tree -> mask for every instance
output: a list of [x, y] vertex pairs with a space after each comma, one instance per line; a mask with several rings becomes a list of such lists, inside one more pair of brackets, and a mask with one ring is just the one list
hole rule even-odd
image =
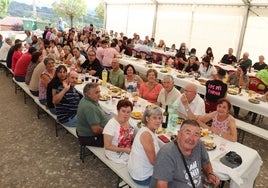
[[70, 17], [71, 27], [73, 27], [73, 20], [74, 18], [78, 18], [82, 17], [87, 14], [87, 5], [85, 1], [83, 0], [60, 0], [60, 2], [56, 2], [56, 1], [52, 4], [52, 8], [57, 15], [64, 17]]
[[4, 16], [2, 15], [7, 14], [7, 9], [10, 3], [10, 0], [0, 0], [0, 16]]
[[102, 20], [104, 19], [104, 2], [105, 1], [101, 0], [97, 7], [96, 7], [95, 11], [97, 14], [99, 19]]

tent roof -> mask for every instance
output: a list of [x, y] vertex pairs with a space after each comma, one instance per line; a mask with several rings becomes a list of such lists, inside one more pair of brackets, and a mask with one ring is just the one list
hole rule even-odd
[[106, 3], [111, 4], [153, 4], [157, 2], [157, 3], [162, 4], [198, 4], [203, 5], [201, 4], [210, 5], [239, 5], [243, 6], [244, 5], [249, 4], [253, 6], [268, 6], [268, 1], [266, 0], [216, 0], [218, 1], [212, 0], [126, 0], [104, 0]]

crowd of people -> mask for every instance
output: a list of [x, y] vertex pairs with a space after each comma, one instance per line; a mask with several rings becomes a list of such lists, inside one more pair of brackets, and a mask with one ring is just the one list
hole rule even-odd
[[[184, 42], [177, 51], [175, 45], [168, 49], [163, 39], [156, 45], [154, 38], [141, 40], [138, 34], [134, 34], [133, 38], [128, 38], [122, 33], [118, 34], [112, 31], [102, 34], [95, 31], [93, 24], [79, 32], [72, 28], [68, 32], [46, 27], [42, 37], [37, 37], [27, 30], [25, 40], [16, 39], [14, 44], [7, 38], [0, 49], [1, 58], [14, 73], [15, 79], [19, 82], [26, 82], [32, 94], [39, 97], [40, 103], [47, 106], [53, 114], [56, 114], [59, 122], [67, 126], [76, 127], [80, 144], [100, 147], [104, 147], [107, 158], [118, 163], [128, 164], [129, 174], [136, 183], [153, 187], [184, 187], [189, 184], [198, 187], [202, 187], [203, 176], [210, 183], [219, 186], [219, 179], [214, 173], [207, 153], [200, 139], [200, 127], [207, 128], [217, 135], [233, 142], [237, 141], [237, 133], [235, 119], [239, 113], [239, 107], [233, 106], [234, 111], [234, 118], [231, 114], [231, 104], [226, 98], [227, 84], [223, 82], [226, 72], [222, 69], [217, 70], [213, 64], [214, 59], [212, 48], [208, 48], [200, 62], [196, 55], [196, 49], [189, 50]], [[176, 53], [175, 57], [169, 59], [173, 67], [191, 74], [197, 73], [210, 80], [206, 82], [206, 94], [204, 99], [198, 94], [196, 85], [192, 83], [185, 86], [182, 93], [174, 86], [174, 78], [170, 75], [165, 76], [161, 82], [157, 79], [157, 71], [153, 69], [148, 69], [145, 80], [137, 74], [134, 66], [130, 65], [121, 68], [117, 55], [122, 54], [131, 55], [131, 49], [142, 50], [147, 49], [148, 53], [152, 47], [165, 51], [169, 50]], [[134, 131], [135, 124], [130, 117], [134, 105], [127, 99], [120, 100], [117, 105], [117, 116], [111, 117], [98, 105], [101, 94], [100, 86], [96, 83], [89, 83], [84, 86], [82, 95], [74, 87], [77, 82], [79, 73], [84, 73], [101, 78], [104, 69], [109, 72], [108, 81], [113, 85], [125, 90], [146, 100], [154, 105], [146, 107], [142, 117], [143, 126], [135, 136]], [[267, 78], [268, 67], [264, 62], [264, 57], [260, 55], [259, 62], [252, 65], [248, 52], [244, 53], [239, 62], [233, 54], [233, 49], [229, 48], [228, 53], [223, 56], [220, 63], [238, 65], [237, 71], [229, 75], [227, 83], [240, 87], [247, 88], [249, 83], [247, 73], [252, 67], [260, 72], [261, 77]], [[185, 119], [179, 131], [177, 140], [160, 148], [155, 132], [162, 124], [163, 119], [162, 114], [165, 107], [170, 105], [175, 106], [179, 117]], [[193, 165], [198, 172], [193, 177], [186, 175], [187, 166]], [[187, 165], [182, 164], [185, 157]], [[56, 62], [62, 63], [56, 67]], [[67, 72], [67, 65], [71, 71]], [[200, 174], [203, 169], [204, 175]]]

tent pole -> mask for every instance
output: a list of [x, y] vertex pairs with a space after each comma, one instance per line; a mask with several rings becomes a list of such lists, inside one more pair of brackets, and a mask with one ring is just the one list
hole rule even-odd
[[237, 54], [236, 55], [238, 61], [240, 58], [243, 45], [245, 34], [247, 26], [248, 18], [249, 14], [250, 6], [251, 5], [247, 4], [246, 5], [245, 13], [244, 13], [242, 25], [240, 35], [238, 46], [237, 50]]
[[105, 32], [107, 28], [106, 29], [107, 23], [107, 3], [104, 3], [104, 17], [103, 28]]
[[158, 9], [158, 2], [154, 1], [156, 2], [154, 2], [155, 4], [154, 18], [153, 21], [152, 33], [151, 37], [155, 38], [156, 26], [157, 19]]

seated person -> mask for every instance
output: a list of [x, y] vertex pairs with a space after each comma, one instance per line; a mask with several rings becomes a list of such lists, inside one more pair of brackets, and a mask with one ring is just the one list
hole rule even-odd
[[264, 61], [264, 57], [265, 56], [261, 55], [259, 57], [259, 62], [256, 62], [253, 66], [254, 70], [259, 70], [257, 71], [264, 69], [267, 65]]
[[179, 50], [178, 51], [175, 56], [174, 67], [175, 67], [179, 70], [183, 70], [185, 66], [186, 62], [187, 64], [186, 52], [186, 48], [185, 46], [181, 46]]
[[202, 63], [200, 65], [199, 70], [201, 77], [207, 78], [210, 79], [214, 79], [217, 73], [217, 71], [215, 67], [210, 63], [210, 60], [208, 56], [207, 56], [202, 59]]
[[[171, 188], [190, 187], [194, 187], [198, 188], [203, 187], [202, 182], [202, 176], [205, 175], [207, 183], [211, 184], [215, 187], [218, 187], [220, 182], [219, 178], [214, 174], [210, 160], [207, 151], [204, 146], [200, 140], [200, 128], [198, 123], [194, 120], [185, 120], [181, 126], [181, 128], [178, 132], [178, 138], [176, 141], [165, 144], [159, 151], [155, 162], [152, 179], [150, 186], [150, 188], [160, 187], [162, 188], [173, 187]], [[189, 172], [187, 172], [186, 168], [189, 168]], [[185, 159], [186, 164], [182, 163]], [[189, 140], [191, 140], [191, 144], [189, 144]]]
[[124, 84], [124, 73], [122, 69], [120, 67], [119, 60], [116, 58], [115, 57], [112, 61], [112, 68], [109, 72], [109, 80], [111, 84], [117, 87], [122, 88], [123, 88]]
[[42, 52], [38, 51], [36, 51], [32, 54], [32, 58], [30, 64], [28, 65], [25, 77], [25, 84], [28, 85], [30, 84], [31, 79], [33, 72], [37, 65], [41, 62], [43, 63], [42, 60], [43, 59]]
[[[268, 85], [268, 64], [264, 69], [259, 71], [256, 73], [256, 77], [263, 81], [266, 85], [267, 87]], [[261, 89], [260, 87], [259, 89]]]
[[146, 74], [146, 76], [148, 81], [141, 84], [140, 87], [139, 93], [140, 97], [144, 99], [149, 101], [151, 103], [157, 104], [157, 99], [160, 92], [162, 88], [162, 86], [157, 80], [157, 71], [154, 69], [149, 69]]
[[85, 56], [81, 54], [81, 53], [78, 47], [74, 47], [72, 50], [73, 56], [70, 60], [72, 66], [73, 65], [78, 71], [78, 73], [80, 69], [81, 71], [81, 66], [86, 60]]
[[[231, 103], [227, 99], [223, 98], [218, 100], [217, 110], [208, 114], [204, 115], [204, 116], [199, 118], [198, 120], [200, 124], [203, 128], [207, 128], [211, 130], [214, 134], [216, 134], [228, 140], [235, 142], [237, 141], [237, 132], [236, 125], [234, 117], [230, 114], [231, 107]], [[207, 126], [206, 123], [210, 121], [212, 119], [212, 123], [211, 127]]]
[[47, 99], [47, 95], [46, 97], [48, 83], [53, 79], [55, 72], [55, 59], [47, 57], [47, 58], [44, 59], [45, 69], [41, 74], [39, 84], [39, 100], [41, 104], [46, 105]]
[[31, 61], [32, 57], [32, 54], [37, 50], [33, 47], [30, 47], [28, 51], [29, 52], [27, 52], [23, 54], [22, 55], [18, 60], [15, 67], [14, 72], [14, 76], [16, 81], [23, 82], [25, 81], [25, 77], [27, 72], [27, 69]]
[[162, 40], [159, 40], [159, 42], [157, 46], [155, 48], [160, 50], [164, 51], [164, 50], [166, 47], [164, 40], [160, 39]]
[[103, 132], [104, 138], [104, 142], [105, 154], [107, 158], [117, 163], [120, 163], [127, 164], [128, 161], [132, 143], [134, 138], [134, 126], [136, 126], [136, 123], [132, 120], [130, 118], [131, 113], [133, 109], [133, 107], [132, 103], [128, 100], [123, 99], [118, 102], [117, 107], [117, 112], [118, 112], [116, 116], [108, 121], [108, 122], [105, 126]]
[[94, 50], [90, 50], [89, 52], [88, 50], [88, 58], [81, 66], [81, 72], [85, 73], [89, 73], [89, 75], [95, 76], [101, 78], [103, 68], [99, 61], [96, 57], [96, 52]]
[[250, 69], [252, 65], [252, 61], [253, 60], [249, 59], [249, 54], [250, 53], [246, 52], [242, 55], [244, 56], [238, 61], [238, 65], [241, 66], [243, 66], [247, 68], [248, 69]]
[[187, 72], [188, 73], [193, 73], [198, 72], [199, 68], [199, 66], [197, 62], [196, 61], [196, 57], [195, 55], [191, 55], [188, 59], [188, 60], [183, 69], [183, 71]]
[[124, 81], [124, 89], [130, 92], [138, 93], [139, 86], [143, 83], [143, 82], [142, 78], [138, 75], [137, 76], [136, 71], [133, 65], [129, 64], [125, 66], [124, 73], [125, 76]]
[[[228, 79], [228, 83], [231, 85], [234, 85], [236, 87], [240, 87], [246, 89], [248, 88], [249, 82], [249, 78], [247, 74], [247, 68], [245, 66], [241, 66], [237, 68], [237, 71], [231, 74]], [[240, 107], [234, 106], [233, 107], [234, 113], [234, 117], [236, 118], [240, 117], [239, 116]]]
[[59, 65], [56, 69], [56, 71], [53, 79], [48, 83], [47, 88], [47, 94], [46, 92], [47, 100], [47, 106], [52, 114], [56, 114], [55, 104], [54, 106], [53, 102], [53, 98], [56, 94], [56, 91], [58, 87], [62, 85], [62, 82], [66, 79], [67, 75], [67, 68], [63, 65]]
[[145, 109], [142, 119], [142, 123], [145, 125], [139, 130], [134, 139], [128, 163], [128, 171], [131, 177], [137, 184], [142, 185], [148, 186], [150, 182], [153, 171], [153, 166], [155, 162], [156, 156], [159, 149], [158, 140], [154, 132], [161, 126], [162, 122], [162, 109], [157, 106], [150, 106]]
[[58, 121], [66, 126], [75, 127], [76, 127], [77, 123], [77, 118], [76, 113], [77, 115], [77, 109], [80, 99], [79, 93], [75, 90], [74, 86], [78, 80], [78, 76], [77, 72], [73, 71], [72, 71], [68, 73], [67, 78], [68, 79], [64, 80], [62, 85], [57, 88], [55, 97], [54, 95], [53, 98], [53, 102], [56, 108], [56, 113]]
[[197, 86], [191, 82], [184, 87], [184, 93], [175, 101], [174, 105], [178, 106], [178, 113], [180, 118], [187, 119], [196, 119], [200, 116], [203, 116], [205, 113], [205, 105], [204, 101], [199, 95], [197, 92]]
[[72, 53], [71, 52], [70, 46], [66, 45], [63, 47], [64, 54], [63, 58], [62, 56], [60, 60], [65, 64], [67, 65], [71, 65], [72, 64], [71, 60], [73, 57]]
[[77, 131], [78, 139], [81, 145], [87, 145], [99, 147], [103, 147], [104, 146], [103, 135], [103, 130], [104, 126], [108, 123], [109, 118], [108, 116], [100, 106], [98, 102], [100, 97], [100, 87], [98, 83], [89, 83], [84, 86], [83, 92], [84, 96], [81, 100], [78, 107], [77, 116]]
[[237, 58], [233, 55], [233, 49], [231, 48], [228, 49], [228, 54], [225, 54], [222, 58], [220, 62], [226, 64], [233, 65], [237, 62]]
[[219, 69], [216, 76], [216, 79], [212, 80], [208, 80], [206, 83], [206, 90], [205, 101], [206, 113], [208, 113], [216, 110], [217, 106], [217, 101], [220, 99], [225, 97], [227, 93], [227, 84], [226, 84], [222, 81], [226, 74], [226, 71], [223, 69]]
[[181, 96], [180, 90], [179, 92], [174, 86], [174, 80], [173, 76], [169, 75], [165, 75], [167, 76], [164, 76], [163, 81], [162, 80], [163, 87], [160, 92], [157, 99], [157, 105], [165, 109], [166, 107], [166, 105], [173, 105], [173, 104], [177, 99], [177, 98]]

